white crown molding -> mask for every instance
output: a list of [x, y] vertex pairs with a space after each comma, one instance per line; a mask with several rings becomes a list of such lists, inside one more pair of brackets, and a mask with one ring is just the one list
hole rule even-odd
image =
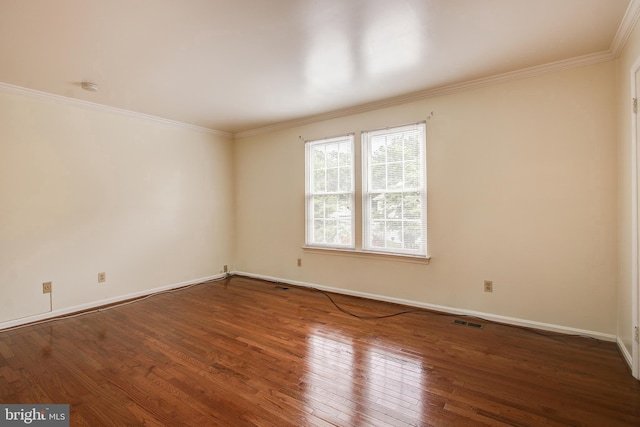
[[547, 73], [601, 63], [618, 58], [628, 40], [635, 25], [640, 17], [640, 0], [631, 0], [614, 38], [609, 50], [514, 71], [449, 85], [432, 88], [382, 100], [305, 117], [281, 122], [265, 126], [233, 133], [189, 124], [146, 114], [48, 93], [4, 83], [0, 83], [0, 91], [34, 97], [51, 101], [67, 103], [156, 122], [230, 138], [244, 138], [332, 119], [366, 112], [431, 98], [437, 96], [446, 95], [541, 75]]
[[616, 59], [621, 54], [623, 49], [627, 42], [640, 15], [640, 0], [631, 0], [626, 11], [611, 45], [610, 50]]
[[124, 109], [104, 105], [54, 94], [44, 92], [22, 87], [0, 82], [0, 92], [12, 94], [17, 94], [43, 100], [79, 106], [99, 111], [108, 112], [168, 125], [181, 128], [197, 131], [228, 138], [232, 138], [233, 134], [231, 133], [168, 119]]
[[[311, 116], [239, 132], [234, 134], [234, 138], [243, 138], [332, 119], [418, 101], [439, 96], [451, 94], [541, 75], [557, 71], [582, 67], [612, 60], [617, 57], [610, 50], [554, 62], [473, 80], [424, 90], [382, 100]], [[634, 0], [634, 2], [640, 2], [640, 0]]]
[[281, 122], [275, 124], [239, 132], [234, 134], [234, 138], [243, 138], [295, 127], [346, 116], [394, 106], [425, 99], [508, 82], [552, 72], [586, 66], [617, 59], [625, 46], [640, 16], [640, 0], [631, 0], [614, 38], [609, 50], [532, 67], [464, 82], [434, 88], [373, 102], [298, 119]]

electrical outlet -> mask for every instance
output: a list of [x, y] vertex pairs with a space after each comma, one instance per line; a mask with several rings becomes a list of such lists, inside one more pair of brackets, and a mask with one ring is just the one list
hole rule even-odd
[[44, 282], [42, 285], [43, 291], [42, 289], [43, 294], [51, 293], [52, 291], [52, 282]]
[[485, 280], [484, 283], [484, 292], [493, 292], [493, 282], [489, 280]]
[[297, 260], [297, 266], [300, 267], [302, 266], [302, 260], [303, 259], [299, 258]]
[[101, 283], [106, 282], [106, 274], [105, 272], [101, 272], [99, 273], [98, 274], [98, 283]]
[[228, 272], [228, 267], [229, 266], [225, 265], [223, 267], [223, 272], [226, 273]]

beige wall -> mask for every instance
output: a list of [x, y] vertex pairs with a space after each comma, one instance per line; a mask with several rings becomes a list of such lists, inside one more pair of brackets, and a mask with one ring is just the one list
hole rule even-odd
[[[229, 138], [210, 133], [66, 103], [0, 92], [0, 306], [0, 322], [49, 311], [49, 297], [42, 294], [42, 282], [53, 281], [52, 303], [54, 312], [218, 274], [224, 264], [231, 263], [233, 238], [232, 143]], [[97, 284], [97, 272], [107, 272], [107, 283]]]
[[[615, 62], [609, 62], [525, 79], [236, 140], [237, 247], [235, 270], [244, 272], [370, 294], [487, 313], [609, 334], [616, 333], [616, 248], [617, 212]], [[304, 251], [304, 140], [424, 120], [431, 111], [434, 115], [427, 128], [428, 162], [429, 245], [432, 258], [430, 265]], [[483, 293], [484, 280], [494, 280], [494, 293]], [[303, 258], [303, 267], [295, 266], [298, 257]]]
[[631, 79], [630, 75], [633, 65], [640, 56], [640, 25], [636, 24], [634, 30], [631, 34], [622, 54], [617, 61], [618, 99], [618, 112], [617, 116], [618, 130], [618, 166], [619, 170], [618, 179], [618, 198], [619, 221], [618, 236], [619, 240], [618, 249], [618, 283], [617, 306], [617, 335], [629, 353], [632, 354], [632, 336], [633, 330], [632, 307], [632, 232], [631, 217], [632, 203], [631, 174], [632, 162], [631, 149], [632, 143], [631, 100], [633, 96], [631, 92]]
[[[53, 311], [72, 308], [218, 274], [225, 263], [234, 270], [428, 304], [439, 305], [627, 337], [630, 332], [630, 280], [628, 272], [628, 187], [628, 137], [621, 131], [616, 154], [616, 128], [625, 129], [627, 117], [616, 112], [622, 102], [628, 66], [640, 40], [636, 30], [621, 60], [563, 71], [236, 140], [209, 133], [79, 106], [0, 92], [0, 288], [0, 322], [49, 311], [49, 298], [41, 293], [41, 282], [53, 281]], [[304, 252], [304, 140], [424, 120], [431, 111], [435, 116], [428, 122], [429, 236], [431, 264]], [[482, 284], [485, 279], [494, 281], [494, 293], [483, 293]], [[98, 284], [96, 277], [99, 271], [107, 272], [107, 284]], [[620, 290], [616, 296], [616, 275], [620, 271]], [[296, 267], [296, 258], [303, 258], [303, 267]], [[618, 195], [621, 215], [618, 229]], [[620, 164], [619, 185], [616, 164]]]

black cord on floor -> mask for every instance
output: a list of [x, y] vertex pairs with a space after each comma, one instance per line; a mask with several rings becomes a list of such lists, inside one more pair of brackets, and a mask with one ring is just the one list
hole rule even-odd
[[426, 310], [416, 309], [412, 309], [398, 312], [386, 315], [360, 315], [352, 312], [338, 305], [328, 292], [326, 292], [317, 288], [310, 288], [322, 294], [329, 299], [332, 304], [340, 311], [348, 315], [361, 319], [381, 319], [393, 317], [406, 314], [414, 313], [427, 312]]
[[475, 316], [441, 312], [425, 309], [413, 309], [405, 310], [385, 315], [361, 315], [350, 311], [339, 305], [328, 292], [312, 287], [311, 289], [316, 291], [328, 298], [335, 308], [348, 315], [359, 319], [368, 320], [383, 319], [408, 314], [424, 314], [448, 317], [460, 317], [477, 320], [485, 322], [522, 330], [567, 344], [564, 340], [566, 338], [585, 338], [597, 342], [590, 348], [598, 345], [605, 341], [587, 335], [555, 333], [544, 332], [528, 327], [499, 322], [494, 321]]

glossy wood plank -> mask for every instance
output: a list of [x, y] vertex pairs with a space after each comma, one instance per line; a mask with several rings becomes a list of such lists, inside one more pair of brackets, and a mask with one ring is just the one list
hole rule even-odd
[[[0, 333], [0, 403], [70, 403], [72, 426], [146, 425], [151, 426], [205, 425], [219, 426], [538, 426], [542, 425], [629, 426], [640, 425], [640, 383], [632, 378], [614, 343], [596, 341], [592, 339], [549, 334], [477, 320], [482, 329], [451, 324], [455, 317], [423, 312], [378, 319], [358, 319], [337, 310], [326, 296], [317, 291], [236, 276], [225, 281], [211, 282], [92, 313]], [[408, 309], [401, 306], [340, 295], [331, 295], [340, 306], [366, 316], [385, 315]]]

